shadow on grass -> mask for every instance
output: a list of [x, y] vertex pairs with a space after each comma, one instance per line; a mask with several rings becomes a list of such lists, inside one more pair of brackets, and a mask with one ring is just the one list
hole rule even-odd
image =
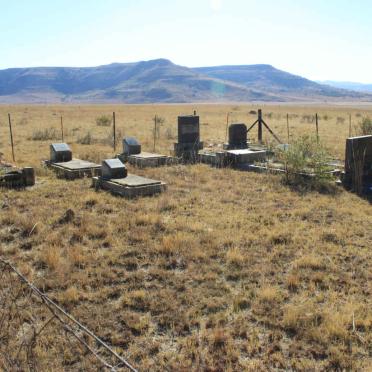
[[318, 193], [323, 195], [336, 196], [340, 195], [343, 189], [340, 185], [335, 184], [334, 180], [325, 180], [305, 179], [302, 177], [289, 180], [285, 178], [281, 181], [285, 186], [289, 187], [290, 190], [297, 193], [303, 196], [312, 193]]

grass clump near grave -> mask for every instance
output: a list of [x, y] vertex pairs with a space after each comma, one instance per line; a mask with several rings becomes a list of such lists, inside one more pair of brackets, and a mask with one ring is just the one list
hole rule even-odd
[[360, 122], [359, 123], [357, 129], [358, 134], [361, 135], [372, 135], [372, 119], [368, 117], [366, 117]]
[[325, 146], [315, 137], [307, 135], [303, 135], [287, 148], [279, 151], [279, 159], [285, 163], [285, 172], [284, 179], [285, 183], [294, 186], [298, 186], [302, 188], [317, 189], [319, 190], [330, 185], [330, 182], [333, 178], [331, 171], [333, 169], [328, 165], [331, 158]]
[[112, 120], [110, 116], [102, 115], [96, 119], [96, 122], [97, 126], [110, 126], [112, 122]]
[[45, 129], [37, 130], [32, 133], [31, 139], [34, 141], [40, 141], [55, 140], [59, 139], [61, 135], [60, 134], [55, 128], [47, 128]]

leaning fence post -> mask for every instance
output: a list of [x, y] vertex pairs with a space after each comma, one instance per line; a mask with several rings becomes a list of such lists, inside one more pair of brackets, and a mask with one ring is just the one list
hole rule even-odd
[[13, 162], [15, 162], [14, 146], [13, 139], [12, 126], [11, 121], [11, 117], [9, 112], [8, 114], [9, 127], [10, 133], [10, 137], [12, 150], [12, 154]]
[[319, 142], [319, 134], [318, 119], [318, 115], [317, 112], [315, 117], [316, 121], [316, 132], [317, 142]]

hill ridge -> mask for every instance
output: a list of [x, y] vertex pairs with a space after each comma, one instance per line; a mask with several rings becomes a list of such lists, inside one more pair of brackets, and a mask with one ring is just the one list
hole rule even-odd
[[60, 103], [64, 102], [93, 103], [165, 103], [270, 101], [275, 102], [298, 101], [359, 100], [372, 101], [372, 94], [356, 92], [318, 83], [276, 68], [269, 64], [241, 65], [230, 65], [190, 68], [178, 65], [165, 58], [152, 59], [154, 60], [124, 63], [117, 62], [105, 65], [90, 67], [39, 67], [13, 68], [0, 70], [0, 103]]

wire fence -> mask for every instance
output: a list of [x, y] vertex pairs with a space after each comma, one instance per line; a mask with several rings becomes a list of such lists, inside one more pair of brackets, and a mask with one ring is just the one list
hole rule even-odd
[[79, 370], [102, 370], [121, 371], [125, 370], [136, 371], [134, 367], [98, 337], [27, 280], [12, 264], [0, 258], [0, 370], [10, 371]]

